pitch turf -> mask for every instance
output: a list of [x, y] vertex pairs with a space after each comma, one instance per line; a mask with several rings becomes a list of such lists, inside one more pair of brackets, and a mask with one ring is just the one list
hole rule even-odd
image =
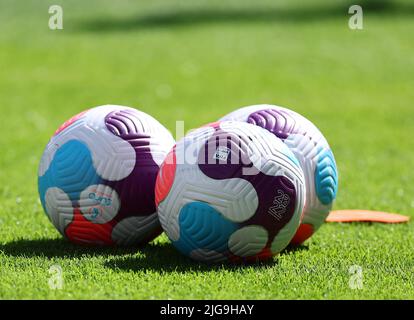
[[[143, 249], [87, 249], [71, 245], [62, 239], [43, 213], [37, 194], [37, 167], [43, 148], [56, 128], [72, 115], [92, 106], [110, 103], [137, 107], [155, 116], [171, 130], [175, 131], [175, 120], [184, 120], [187, 129], [210, 122], [237, 107], [259, 103], [273, 103], [288, 106], [308, 117], [322, 130], [333, 148], [340, 174], [340, 185], [336, 208], [363, 208], [399, 212], [414, 217], [414, 119], [413, 114], [414, 88], [414, 8], [410, 1], [383, 1], [375, 5], [370, 1], [359, 1], [364, 9], [364, 31], [351, 31], [348, 27], [348, 1], [308, 1], [305, 6], [299, 1], [192, 1], [147, 1], [139, 5], [129, 1], [52, 1], [64, 8], [64, 31], [48, 30], [48, 1], [24, 1], [2, 0], [0, 6], [0, 299], [37, 298], [196, 299], [213, 298], [283, 299], [288, 298], [329, 299], [414, 298], [414, 224], [391, 225], [369, 224], [327, 224], [301, 248], [283, 252], [270, 263], [246, 266], [207, 266], [190, 261], [178, 254], [163, 235]], [[48, 286], [51, 265], [60, 265], [63, 272], [63, 288], [55, 291]], [[363, 285], [361, 290], [351, 289], [349, 268], [354, 265], [362, 267]]]

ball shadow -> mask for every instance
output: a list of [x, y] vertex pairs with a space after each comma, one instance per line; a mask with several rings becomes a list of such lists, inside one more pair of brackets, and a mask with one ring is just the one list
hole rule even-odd
[[6, 256], [21, 257], [41, 257], [54, 258], [52, 257], [66, 258], [88, 256], [108, 256], [135, 253], [141, 248], [137, 247], [115, 247], [93, 246], [82, 246], [70, 243], [70, 242], [62, 238], [58, 238], [56, 239], [36, 239], [32, 240], [28, 239], [22, 239], [0, 244], [0, 252], [3, 252]]
[[[35, 257], [56, 258], [78, 258], [96, 256], [108, 258], [104, 263], [105, 267], [118, 271], [128, 271], [137, 272], [145, 270], [155, 271], [161, 273], [175, 273], [198, 272], [220, 270], [229, 270], [235, 271], [250, 267], [257, 269], [273, 267], [278, 264], [278, 258], [276, 257], [267, 261], [262, 261], [247, 263], [219, 263], [213, 264], [198, 262], [187, 257], [178, 252], [170, 242], [162, 243], [151, 243], [143, 246], [127, 247], [83, 246], [73, 244], [62, 238], [55, 239], [22, 239], [0, 244], [0, 252], [7, 256], [29, 258]], [[304, 250], [308, 250], [307, 246], [302, 245], [297, 247], [288, 247], [281, 254]]]
[[[171, 243], [164, 243], [160, 244], [150, 244], [140, 250], [141, 256], [114, 257], [104, 263], [104, 266], [112, 269], [116, 271], [129, 271], [136, 272], [149, 270], [164, 273], [169, 273], [173, 272], [178, 273], [197, 272], [226, 270], [235, 271], [243, 269], [247, 267], [252, 267], [256, 269], [262, 269], [272, 267], [278, 264], [278, 257], [269, 260], [247, 263], [208, 263], [198, 262], [187, 257], [178, 252]], [[308, 250], [308, 246], [290, 247], [284, 250], [281, 255], [288, 252], [292, 252], [304, 250]]]
[[304, 244], [299, 244], [301, 245], [289, 245], [282, 251], [282, 255], [284, 253], [288, 253], [304, 251], [308, 251], [309, 249], [308, 245]]

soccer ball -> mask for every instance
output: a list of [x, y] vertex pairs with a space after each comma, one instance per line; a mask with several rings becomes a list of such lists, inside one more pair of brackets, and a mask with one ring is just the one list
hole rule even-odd
[[294, 245], [300, 244], [313, 235], [324, 222], [332, 207], [334, 199], [336, 198], [338, 186], [338, 174], [334, 156], [327, 141], [315, 125], [299, 114], [291, 110], [277, 106], [271, 105], [255, 105], [241, 108], [221, 118], [220, 121], [229, 120], [235, 120], [250, 123], [266, 129], [284, 141], [299, 161], [305, 175], [306, 187], [306, 201], [303, 220], [291, 243]]
[[157, 210], [162, 227], [176, 248], [184, 254], [196, 260], [211, 262], [230, 261], [234, 262], [264, 260], [283, 250], [292, 238], [299, 225], [305, 201], [305, 185], [303, 172], [298, 161], [286, 145], [278, 138], [266, 130], [247, 123], [231, 121], [207, 125], [191, 132], [178, 142], [166, 158], [158, 175], [155, 189]]
[[156, 214], [154, 188], [159, 167], [174, 144], [174, 140], [168, 130], [152, 117], [145, 113], [129, 107], [110, 105], [106, 105], [90, 109], [75, 116], [63, 124], [55, 133], [47, 145], [40, 162], [38, 174], [38, 188], [41, 202], [45, 212], [50, 220], [62, 235], [73, 242], [83, 244], [114, 245], [137, 245], [151, 240], [162, 231]]

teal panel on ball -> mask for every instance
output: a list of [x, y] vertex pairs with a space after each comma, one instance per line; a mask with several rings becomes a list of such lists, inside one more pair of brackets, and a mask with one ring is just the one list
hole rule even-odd
[[45, 209], [45, 195], [49, 187], [56, 187], [64, 191], [73, 202], [79, 200], [80, 192], [87, 188], [90, 184], [97, 184], [102, 180], [97, 173], [93, 165], [92, 156], [90, 151], [86, 144], [77, 140], [70, 140], [64, 144], [57, 150], [51, 163], [48, 169], [43, 176], [39, 177], [38, 186], [40, 197], [43, 206]]
[[180, 212], [179, 217], [180, 236], [179, 240], [174, 242], [174, 245], [182, 252], [187, 255], [192, 251], [196, 249], [204, 249], [213, 250], [217, 252], [224, 252], [228, 250], [228, 240], [230, 236], [238, 227], [238, 225], [227, 219], [219, 212], [207, 203], [201, 202], [192, 202], [183, 206]]
[[315, 182], [316, 192], [317, 196], [321, 203], [325, 205], [329, 205], [336, 198], [338, 186], [338, 174], [336, 165], [335, 160], [333, 154], [331, 150], [321, 150], [318, 156], [317, 164], [315, 170]]

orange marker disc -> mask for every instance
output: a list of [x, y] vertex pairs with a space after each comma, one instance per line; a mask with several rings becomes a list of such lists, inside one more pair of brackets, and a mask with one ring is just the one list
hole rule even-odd
[[403, 223], [409, 221], [410, 217], [398, 214], [377, 211], [363, 210], [338, 210], [330, 212], [325, 222], [369, 222], [392, 223]]

